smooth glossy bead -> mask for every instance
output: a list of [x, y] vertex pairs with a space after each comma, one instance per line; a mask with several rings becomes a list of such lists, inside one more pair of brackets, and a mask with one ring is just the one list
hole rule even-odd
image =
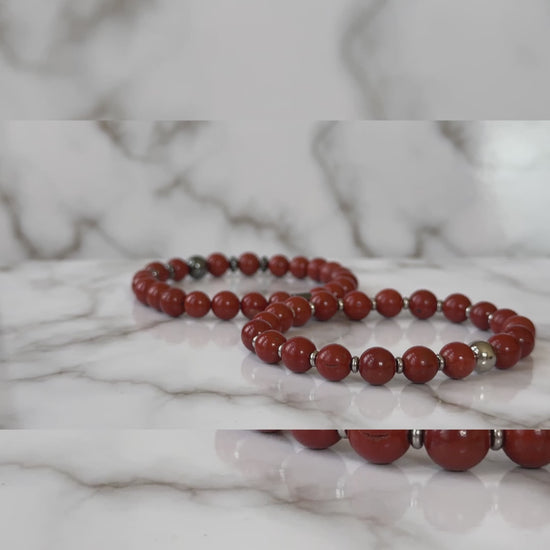
[[469, 318], [473, 325], [482, 330], [489, 330], [489, 315], [496, 311], [496, 306], [489, 302], [478, 302], [471, 307]]
[[147, 304], [151, 307], [160, 311], [160, 301], [162, 293], [171, 288], [167, 283], [160, 282], [156, 282], [150, 286], [147, 292]]
[[286, 338], [278, 331], [271, 329], [258, 335], [255, 342], [254, 347], [257, 356], [263, 361], [271, 364], [278, 363], [280, 359], [278, 352], [279, 347], [286, 342]]
[[489, 342], [493, 348], [496, 356], [496, 361], [495, 366], [500, 369], [505, 369], [510, 368], [516, 364], [521, 359], [521, 347], [520, 343], [513, 335], [505, 333], [499, 333], [489, 338]]
[[466, 310], [471, 305], [471, 301], [464, 295], [459, 293], [455, 293], [448, 296], [443, 302], [442, 307], [442, 311], [445, 317], [452, 322], [459, 323], [463, 322], [467, 319]]
[[357, 288], [358, 284], [358, 280], [357, 278], [349, 269], [341, 267], [341, 268], [333, 270], [331, 276], [333, 281], [340, 278], [343, 277], [350, 279], [354, 285], [354, 288]]
[[407, 430], [347, 430], [349, 442], [353, 449], [361, 456], [370, 462], [376, 464], [390, 464], [405, 454], [409, 448], [410, 444]]
[[294, 319], [293, 313], [291, 309], [286, 304], [279, 302], [269, 304], [264, 311], [275, 314], [279, 318], [281, 325], [280, 331], [284, 333], [289, 330], [293, 323]]
[[496, 363], [496, 356], [493, 348], [489, 342], [481, 341], [476, 341], [469, 344], [476, 358], [476, 365], [475, 370], [480, 373], [486, 372], [494, 367]]
[[206, 294], [201, 291], [194, 291], [187, 294], [185, 300], [185, 310], [188, 315], [195, 318], [199, 318], [205, 316], [209, 312], [211, 303], [209, 298]]
[[291, 433], [296, 440], [303, 445], [311, 449], [316, 449], [316, 450], [328, 448], [338, 442], [341, 438], [337, 430], [291, 430]]
[[239, 256], [238, 260], [238, 264], [239, 268], [243, 274], [247, 276], [251, 276], [255, 274], [258, 270], [260, 266], [260, 261], [256, 254], [249, 252], [245, 252]]
[[426, 430], [424, 436], [424, 445], [428, 453], [432, 460], [445, 469], [453, 471], [464, 471], [473, 467], [483, 460], [490, 448], [490, 430]]
[[503, 331], [506, 331], [508, 327], [518, 325], [523, 326], [528, 329], [533, 333], [533, 336], [536, 336], [536, 330], [535, 326], [531, 320], [523, 316], [518, 315], [516, 316], [512, 316], [507, 319], [504, 323], [503, 327]]
[[291, 295], [287, 292], [283, 291], [276, 291], [270, 295], [268, 302], [269, 304], [277, 302], [283, 302], [288, 299]]
[[274, 276], [278, 277], [282, 277], [288, 272], [289, 268], [289, 262], [287, 258], [283, 255], [274, 255], [269, 259], [268, 263], [268, 267], [270, 271]]
[[310, 305], [308, 301], [304, 298], [300, 296], [292, 296], [283, 302], [292, 310], [294, 317], [293, 326], [302, 326], [306, 324], [310, 319], [312, 314]]
[[208, 273], [207, 262], [205, 258], [199, 255], [195, 255], [191, 257], [187, 261], [189, 268], [189, 273], [192, 278], [196, 279], [200, 279], [204, 277]]
[[510, 317], [517, 315], [517, 313], [510, 309], [496, 309], [491, 315], [489, 321], [489, 326], [490, 330], [496, 334], [503, 331], [503, 327], [506, 320]]
[[403, 305], [403, 299], [400, 293], [393, 289], [386, 289], [379, 291], [375, 298], [376, 308], [379, 313], [385, 317], [389, 318], [394, 317], [401, 312]]
[[246, 348], [252, 351], [254, 351], [253, 343], [252, 342], [255, 336], [272, 328], [270, 324], [265, 321], [261, 319], [254, 319], [245, 324], [241, 332], [241, 339]]
[[301, 373], [305, 372], [311, 368], [310, 357], [311, 353], [315, 351], [316, 347], [310, 340], [304, 337], [299, 336], [288, 339], [283, 345], [281, 352], [281, 359], [284, 365], [290, 370], [297, 373]]
[[413, 346], [404, 353], [402, 358], [403, 362], [403, 374], [411, 381], [415, 383], [426, 383], [435, 377], [439, 369], [439, 361], [436, 354], [429, 348], [422, 346]]
[[229, 261], [226, 256], [220, 253], [213, 253], [208, 256], [206, 262], [208, 271], [215, 277], [220, 277], [229, 269], [230, 265]]
[[139, 280], [144, 279], [149, 279], [154, 282], [158, 281], [157, 280], [149, 270], [140, 270], [133, 276], [132, 283], [132, 289], [134, 289], [134, 286]]
[[245, 295], [241, 300], [240, 306], [243, 313], [247, 318], [251, 319], [258, 313], [265, 310], [268, 304], [267, 299], [261, 294], [257, 292], [252, 292]]
[[320, 349], [315, 360], [315, 364], [320, 374], [326, 379], [332, 381], [339, 381], [346, 377], [351, 372], [351, 361], [352, 357], [350, 352], [344, 347], [338, 344], [330, 344]]
[[329, 282], [324, 285], [324, 289], [333, 294], [338, 298], [343, 298], [345, 294], [345, 292], [344, 287], [343, 287], [339, 284], [333, 281]]
[[303, 256], [295, 256], [290, 262], [289, 266], [289, 270], [293, 276], [299, 279], [303, 279], [307, 276], [308, 260]]
[[315, 258], [308, 262], [307, 272], [307, 276], [312, 279], [316, 281], [320, 281], [320, 269], [327, 261], [323, 258]]
[[273, 313], [262, 311], [254, 316], [253, 319], [261, 319], [269, 323], [274, 330], [281, 331], [282, 326], [279, 318]]
[[527, 468], [540, 468], [550, 463], [550, 430], [504, 430], [504, 441], [503, 450], [510, 459], [521, 466]]
[[189, 273], [189, 267], [183, 259], [179, 258], [173, 258], [168, 261], [168, 264], [172, 267], [173, 273], [173, 281], [180, 281], [186, 277]]
[[412, 314], [419, 319], [427, 319], [435, 314], [437, 310], [437, 298], [433, 293], [427, 290], [416, 290], [409, 298], [409, 308]]
[[338, 262], [325, 262], [321, 267], [319, 273], [319, 277], [321, 282], [325, 283], [329, 282], [332, 278], [332, 274], [335, 270], [343, 268]]
[[467, 344], [460, 342], [451, 342], [443, 347], [440, 352], [440, 354], [445, 361], [445, 365], [443, 371], [448, 377], [455, 379], [461, 379], [466, 377], [473, 372], [476, 365], [476, 357], [472, 349]]
[[173, 317], [180, 317], [184, 312], [185, 308], [184, 306], [185, 294], [180, 288], [170, 288], [161, 295], [160, 302], [160, 310]]
[[143, 304], [148, 305], [147, 300], [147, 294], [150, 287], [158, 282], [153, 276], [146, 278], [147, 277], [142, 277], [135, 281], [132, 286], [135, 295], [138, 300]]
[[521, 358], [528, 356], [533, 350], [535, 345], [535, 339], [532, 332], [527, 328], [521, 325], [513, 325], [506, 328], [506, 333], [512, 335], [519, 341], [521, 349]]
[[341, 276], [332, 280], [332, 282], [334, 282], [338, 284], [344, 289], [344, 293], [346, 294], [356, 289], [356, 286], [351, 278], [345, 276]]
[[156, 278], [159, 281], [166, 281], [169, 277], [169, 271], [165, 265], [159, 262], [150, 262], [145, 268], [146, 270], [153, 271], [157, 273]]
[[363, 379], [373, 385], [381, 385], [385, 384], [391, 380], [395, 374], [396, 370], [396, 364], [394, 355], [386, 349], [381, 347], [373, 347], [364, 351], [359, 360], [359, 372]]
[[347, 317], [352, 320], [362, 320], [369, 314], [372, 308], [372, 302], [365, 293], [355, 290], [347, 293], [343, 298], [344, 306], [343, 310]]
[[240, 309], [240, 302], [238, 297], [233, 292], [227, 291], [221, 291], [212, 298], [211, 307], [214, 314], [219, 318], [223, 320], [229, 320], [235, 317], [238, 313]]
[[336, 297], [332, 294], [324, 290], [315, 293], [311, 298], [311, 302], [315, 308], [314, 316], [320, 321], [325, 321], [331, 318], [338, 310], [338, 302]]

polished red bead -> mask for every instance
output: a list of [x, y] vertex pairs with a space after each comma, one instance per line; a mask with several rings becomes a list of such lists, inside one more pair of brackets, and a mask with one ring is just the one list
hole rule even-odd
[[335, 270], [343, 268], [338, 262], [327, 262], [322, 265], [319, 271], [319, 278], [321, 282], [325, 283], [329, 282], [332, 278], [332, 274]]
[[496, 356], [496, 362], [495, 366], [500, 369], [507, 369], [517, 364], [521, 357], [521, 345], [517, 338], [510, 334], [504, 333], [500, 333], [490, 337], [488, 341], [493, 348]]
[[347, 430], [349, 442], [353, 449], [361, 456], [370, 462], [377, 464], [389, 464], [395, 461], [405, 454], [410, 445], [407, 430]]
[[208, 256], [206, 261], [208, 271], [215, 277], [219, 277], [223, 275], [229, 268], [229, 261], [226, 256], [220, 253], [213, 253]]
[[513, 325], [505, 329], [505, 332], [512, 335], [519, 341], [521, 350], [521, 358], [528, 356], [533, 350], [535, 345], [535, 339], [532, 332], [527, 328], [521, 325]]
[[261, 319], [269, 323], [274, 330], [280, 331], [282, 326], [279, 318], [273, 313], [262, 311], [254, 316], [253, 319]]
[[459, 293], [455, 293], [448, 296], [443, 302], [442, 307], [442, 311], [445, 317], [452, 322], [459, 323], [464, 322], [467, 318], [466, 309], [471, 305], [471, 301], [464, 295]]
[[489, 326], [490, 330], [496, 334], [503, 331], [503, 327], [506, 320], [510, 317], [517, 315], [517, 313], [510, 309], [498, 309], [492, 313], [489, 320]]
[[169, 284], [161, 282], [154, 282], [149, 288], [147, 292], [147, 304], [151, 307], [160, 311], [160, 300], [163, 292], [171, 288]]
[[158, 281], [166, 281], [169, 277], [169, 271], [167, 267], [163, 264], [159, 262], [150, 262], [145, 268], [146, 270], [158, 272], [156, 277]]
[[189, 267], [187, 263], [183, 260], [179, 258], [173, 258], [168, 261], [168, 263], [172, 268], [174, 274], [173, 279], [175, 281], [181, 281], [189, 272]]
[[390, 318], [396, 316], [401, 312], [403, 305], [403, 300], [400, 293], [393, 289], [383, 289], [375, 296], [376, 308], [379, 313], [385, 317]]
[[292, 436], [301, 444], [311, 449], [326, 449], [338, 442], [341, 438], [337, 430], [291, 430]]
[[289, 262], [287, 258], [283, 255], [273, 255], [268, 261], [268, 267], [272, 274], [277, 277], [282, 277], [288, 272], [289, 268]]
[[455, 379], [461, 379], [467, 377], [474, 369], [476, 365], [476, 358], [474, 353], [471, 348], [467, 344], [460, 342], [451, 342], [443, 347], [440, 352], [440, 355], [445, 359], [445, 365], [443, 371], [448, 377]]
[[439, 367], [439, 361], [436, 354], [429, 348], [422, 346], [413, 346], [404, 353], [402, 358], [403, 362], [403, 373], [409, 380], [415, 383], [425, 383], [434, 378], [438, 371]]
[[151, 277], [147, 278], [146, 277], [142, 277], [133, 283], [133, 290], [137, 299], [143, 304], [148, 305], [147, 300], [147, 294], [150, 286], [158, 282], [155, 278]]
[[356, 286], [351, 278], [345, 276], [341, 276], [332, 280], [332, 282], [334, 282], [338, 284], [344, 289], [344, 293], [346, 294], [356, 289]]
[[148, 270], [144, 269], [139, 271], [134, 274], [132, 281], [132, 285], [142, 278], [149, 278], [153, 280], [154, 281], [158, 280], [154, 278], [150, 270]]
[[292, 325], [294, 320], [294, 316], [292, 311], [289, 306], [281, 302], [277, 302], [270, 304], [266, 307], [265, 311], [271, 313], [275, 315], [279, 318], [281, 325], [280, 331], [284, 333], [289, 330]]
[[290, 262], [289, 266], [289, 270], [293, 276], [299, 279], [303, 279], [307, 276], [308, 260], [303, 256], [295, 256]]
[[185, 300], [185, 310], [188, 315], [195, 318], [199, 318], [205, 316], [209, 312], [211, 304], [209, 297], [201, 291], [192, 291], [186, 295]]
[[369, 314], [372, 308], [372, 302], [365, 293], [355, 290], [346, 294], [343, 299], [344, 307], [343, 305], [343, 310], [347, 317], [352, 320], [362, 320]]
[[351, 372], [351, 361], [352, 357], [350, 352], [344, 347], [338, 344], [329, 344], [321, 349], [318, 353], [315, 362], [316, 367], [320, 374], [326, 379], [332, 381], [339, 381], [346, 377]]
[[341, 267], [340, 268], [333, 270], [331, 276], [332, 280], [335, 280], [342, 277], [349, 278], [353, 282], [354, 286], [354, 288], [357, 288], [358, 284], [358, 279], [349, 269]]
[[503, 331], [506, 331], [508, 327], [518, 325], [523, 326], [528, 329], [532, 332], [533, 336], [536, 336], [536, 330], [535, 326], [531, 320], [523, 316], [518, 315], [516, 316], [512, 316], [507, 319], [504, 323], [503, 327]]
[[540, 468], [550, 463], [550, 430], [504, 430], [504, 439], [503, 450], [510, 459], [521, 466], [527, 468]]
[[267, 299], [261, 294], [257, 292], [252, 292], [245, 295], [241, 300], [240, 306], [243, 313], [246, 317], [250, 319], [254, 317], [258, 312], [264, 311], [268, 304]]
[[473, 325], [482, 330], [489, 330], [489, 316], [496, 310], [496, 306], [489, 302], [478, 302], [472, 306], [469, 317]]
[[241, 332], [241, 339], [246, 348], [254, 352], [252, 341], [255, 336], [272, 328], [270, 324], [265, 321], [261, 319], [254, 319], [245, 324]]
[[306, 324], [310, 319], [312, 314], [310, 304], [304, 297], [300, 296], [292, 296], [283, 302], [292, 310], [294, 317], [293, 326], [302, 326]]
[[440, 466], [448, 470], [455, 471], [464, 471], [478, 464], [486, 455], [490, 447], [490, 430], [426, 430], [424, 437], [424, 445], [429, 456]]
[[214, 296], [211, 303], [211, 307], [214, 314], [219, 318], [223, 320], [228, 320], [234, 318], [238, 313], [240, 309], [240, 302], [238, 297], [233, 292], [227, 291], [221, 291]]
[[290, 297], [289, 293], [285, 291], [276, 291], [270, 295], [268, 302], [269, 304], [277, 302], [283, 302]]
[[329, 292], [323, 290], [315, 293], [310, 300], [315, 307], [315, 311], [314, 315], [317, 320], [321, 321], [325, 321], [331, 318], [338, 310], [338, 302], [336, 297]]
[[427, 290], [416, 290], [409, 298], [409, 308], [413, 316], [423, 320], [427, 319], [435, 314], [437, 310], [437, 298], [433, 293]]
[[160, 304], [160, 309], [165, 313], [173, 317], [178, 317], [184, 313], [185, 308], [184, 306], [185, 294], [180, 288], [170, 288], [161, 295]]
[[359, 360], [359, 372], [363, 379], [373, 385], [381, 385], [385, 384], [391, 380], [395, 374], [396, 370], [396, 363], [394, 355], [386, 349], [381, 347], [373, 347], [364, 351]]
[[320, 269], [327, 261], [323, 258], [315, 258], [308, 262], [307, 272], [307, 276], [312, 279], [316, 281], [320, 281]]
[[301, 373], [305, 372], [311, 368], [310, 360], [310, 356], [316, 349], [315, 345], [308, 339], [304, 337], [298, 336], [287, 340], [284, 344], [281, 350], [281, 359], [284, 365], [290, 370], [297, 373]]
[[258, 271], [260, 264], [258, 257], [253, 253], [247, 252], [240, 255], [238, 259], [238, 266], [242, 273], [248, 276], [254, 275]]
[[278, 350], [281, 345], [286, 342], [286, 338], [278, 331], [271, 329], [259, 334], [255, 342], [254, 349], [258, 357], [263, 361], [271, 364], [278, 363], [280, 359], [278, 354]]
[[333, 294], [338, 298], [343, 298], [345, 294], [345, 292], [344, 287], [343, 287], [339, 284], [333, 281], [332, 281], [325, 284], [324, 287], [327, 291], [332, 293]]

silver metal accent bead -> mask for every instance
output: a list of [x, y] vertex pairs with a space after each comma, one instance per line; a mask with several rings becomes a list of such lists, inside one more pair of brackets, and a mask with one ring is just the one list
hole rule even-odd
[[492, 313], [488, 315], [488, 321], [491, 322], [494, 317]]
[[268, 269], [269, 261], [269, 260], [266, 256], [262, 256], [259, 260], [259, 269], [264, 272]]
[[166, 268], [167, 268], [169, 273], [169, 277], [170, 279], [174, 279], [175, 275], [175, 271], [174, 267], [170, 264], [166, 264]]
[[344, 303], [343, 299], [339, 298], [338, 297], [337, 303], [338, 301], [338, 309], [339, 311], [343, 311], [344, 307]]
[[422, 448], [424, 440], [424, 430], [418, 429], [409, 430], [409, 440], [411, 445], [414, 449], [418, 449]]
[[199, 279], [203, 277], [207, 274], [208, 270], [207, 266], [207, 262], [205, 258], [201, 256], [196, 255], [191, 257], [186, 261], [189, 267], [189, 273], [191, 277], [195, 279]]
[[409, 309], [410, 302], [408, 297], [403, 297], [403, 308], [404, 310]]
[[252, 346], [254, 349], [255, 351], [255, 345], [257, 340], [259, 336], [259, 334], [258, 334], [254, 336], [252, 340]]
[[348, 439], [347, 431], [344, 429], [338, 429], [338, 435], [339, 435], [341, 439]]
[[441, 300], [437, 300], [437, 304], [436, 309], [437, 312], [442, 312], [443, 305], [443, 301]]
[[309, 305], [311, 310], [311, 314], [314, 315], [315, 315], [315, 310], [316, 312], [315, 305], [310, 301], [309, 300]]
[[229, 261], [229, 266], [230, 270], [234, 272], [238, 270], [239, 266], [238, 258], [234, 256], [231, 256], [228, 261]]
[[476, 358], [476, 365], [475, 369], [479, 374], [490, 370], [496, 365], [496, 355], [493, 348], [489, 342], [483, 341], [475, 341], [469, 344]]
[[396, 365], [396, 373], [400, 374], [403, 373], [404, 366], [403, 361], [404, 360], [400, 357], [396, 357], [395, 359]]
[[471, 306], [467, 306], [465, 309], [465, 314], [468, 319], [470, 316], [471, 311], [472, 307]]
[[376, 299], [374, 298], [371, 299], [372, 309], [374, 311], [378, 310], [377, 309]]
[[318, 353], [317, 349], [310, 354], [309, 360], [311, 367], [315, 368], [316, 366], [315, 361], [318, 354]]
[[278, 348], [277, 354], [278, 352], [278, 358], [281, 359], [282, 359], [282, 349], [284, 345], [284, 343], [282, 343]]
[[351, 370], [353, 373], [357, 373], [359, 370], [359, 357], [357, 356], [353, 356], [351, 362]]
[[436, 355], [439, 363], [439, 370], [442, 371], [445, 367], [445, 361], [444, 357], [439, 354]]
[[156, 270], [151, 270], [151, 274], [154, 278], [158, 278], [159, 272]]
[[491, 430], [490, 437], [491, 435], [491, 449], [494, 450], [499, 450], [503, 447], [504, 441], [504, 434], [503, 430]]

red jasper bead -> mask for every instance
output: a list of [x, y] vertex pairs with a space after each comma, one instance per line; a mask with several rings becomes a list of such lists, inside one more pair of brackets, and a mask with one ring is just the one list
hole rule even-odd
[[289, 261], [285, 256], [281, 255], [274, 255], [269, 259], [268, 263], [268, 267], [272, 274], [277, 277], [281, 277], [285, 275], [288, 271], [289, 267]]
[[455, 471], [464, 471], [478, 464], [486, 455], [490, 447], [490, 430], [426, 430], [424, 437], [424, 445], [430, 457], [440, 466], [448, 470]]
[[303, 256], [296, 256], [290, 261], [289, 268], [290, 271], [293, 276], [299, 279], [303, 279], [307, 276], [308, 260]]
[[157, 283], [156, 279], [152, 277], [147, 278], [142, 277], [133, 283], [133, 290], [137, 299], [143, 304], [148, 305], [147, 300], [147, 294], [150, 286]]
[[294, 317], [293, 326], [302, 326], [306, 324], [310, 319], [312, 314], [310, 304], [304, 297], [300, 296], [292, 296], [283, 302], [292, 310]]
[[257, 292], [252, 292], [245, 295], [241, 300], [240, 306], [243, 313], [246, 317], [250, 319], [254, 317], [258, 312], [264, 311], [268, 304], [267, 299], [261, 294]]
[[238, 297], [233, 292], [227, 291], [221, 291], [214, 296], [211, 303], [211, 307], [214, 314], [220, 319], [227, 320], [234, 318], [238, 313], [240, 309], [240, 302]]
[[532, 332], [527, 328], [523, 326], [519, 325], [512, 325], [506, 329], [506, 333], [512, 335], [519, 341], [521, 350], [521, 358], [528, 356], [533, 350], [535, 345], [535, 339]]
[[333, 281], [334, 280], [335, 280], [342, 277], [348, 278], [353, 282], [354, 286], [354, 288], [357, 288], [358, 284], [358, 279], [349, 269], [341, 267], [340, 268], [333, 270], [331, 276]]
[[379, 313], [385, 317], [390, 318], [399, 314], [403, 306], [403, 300], [400, 293], [393, 289], [383, 289], [375, 296], [376, 308]]
[[281, 345], [286, 342], [286, 338], [278, 331], [271, 329], [264, 332], [260, 333], [256, 339], [254, 347], [256, 353], [259, 358], [265, 362], [271, 364], [278, 363], [280, 359], [279, 360], [278, 350]]
[[417, 290], [409, 297], [409, 308], [412, 314], [419, 319], [426, 319], [434, 315], [437, 310], [437, 298], [433, 293], [427, 290]]
[[208, 271], [215, 277], [219, 277], [223, 275], [229, 268], [229, 262], [226, 256], [220, 253], [213, 253], [208, 256], [206, 261]]
[[172, 267], [173, 273], [173, 280], [178, 281], [182, 280], [189, 272], [189, 267], [187, 263], [183, 260], [179, 258], [173, 258], [168, 261], [168, 264]]
[[429, 348], [422, 346], [413, 346], [404, 353], [402, 358], [403, 362], [403, 373], [409, 380], [415, 383], [426, 383], [435, 377], [439, 368], [439, 362], [436, 354]]
[[372, 302], [365, 293], [355, 290], [350, 292], [349, 292], [344, 296], [343, 301], [344, 305], [343, 310], [347, 317], [352, 320], [361, 320], [369, 314], [372, 308]]
[[307, 272], [307, 276], [312, 279], [316, 281], [320, 281], [320, 270], [322, 266], [326, 263], [326, 260], [322, 258], [315, 258], [308, 262]]
[[496, 306], [489, 302], [479, 302], [471, 306], [470, 317], [470, 321], [478, 328], [482, 330], [489, 330], [489, 315], [496, 311]]
[[448, 377], [455, 379], [461, 379], [466, 377], [473, 372], [476, 365], [476, 358], [474, 353], [471, 348], [467, 344], [460, 342], [451, 342], [443, 347], [440, 352], [440, 355], [445, 359], [445, 364], [443, 371]]
[[355, 290], [356, 286], [351, 278], [345, 276], [341, 276], [336, 278], [331, 282], [334, 282], [338, 284], [344, 289], [344, 293], [346, 294], [354, 290]]
[[377, 464], [388, 464], [393, 462], [405, 454], [410, 445], [407, 430], [347, 430], [349, 442], [353, 449], [361, 456], [370, 462]]
[[359, 360], [359, 372], [363, 379], [373, 385], [382, 385], [390, 381], [396, 373], [396, 363], [394, 355], [386, 349], [381, 347], [373, 347], [364, 351]]
[[345, 291], [343, 287], [339, 284], [333, 281], [329, 282], [324, 285], [325, 290], [332, 293], [333, 294], [338, 298], [343, 298], [345, 294]]
[[254, 316], [253, 319], [261, 319], [269, 323], [274, 330], [281, 331], [282, 326], [279, 318], [273, 313], [262, 311]]
[[328, 380], [333, 381], [339, 381], [346, 377], [351, 372], [351, 361], [352, 357], [350, 352], [344, 347], [338, 344], [329, 344], [321, 349], [318, 353], [315, 362], [317, 369], [321, 375]]
[[508, 327], [518, 325], [523, 326], [528, 329], [532, 332], [533, 336], [536, 336], [536, 330], [535, 326], [530, 319], [523, 316], [518, 315], [516, 316], [512, 316], [506, 319], [503, 326], [503, 330], [506, 331]]
[[201, 291], [192, 291], [186, 295], [185, 300], [185, 310], [187, 314], [191, 317], [198, 318], [205, 316], [209, 312], [211, 304], [209, 297]]
[[180, 288], [170, 288], [161, 295], [160, 304], [160, 309], [165, 313], [173, 317], [178, 317], [184, 313], [185, 308], [184, 306], [185, 294]]
[[309, 339], [299, 336], [287, 340], [284, 344], [281, 350], [281, 359], [284, 365], [290, 370], [297, 373], [301, 373], [305, 372], [311, 368], [310, 360], [310, 356], [316, 349], [314, 344]]
[[332, 279], [332, 275], [335, 270], [343, 268], [338, 262], [325, 262], [321, 267], [319, 273], [319, 277], [321, 282], [326, 283]]
[[323, 290], [315, 293], [310, 300], [315, 307], [315, 311], [314, 315], [317, 320], [321, 321], [325, 321], [331, 318], [338, 310], [338, 302], [336, 297], [329, 292]]
[[459, 323], [463, 322], [467, 319], [466, 310], [471, 304], [471, 301], [464, 295], [459, 293], [455, 293], [448, 296], [443, 302], [442, 307], [442, 311], [445, 317], [452, 322]]
[[504, 430], [504, 439], [503, 450], [510, 459], [521, 466], [527, 468], [540, 468], [550, 463], [550, 430]]
[[146, 270], [158, 272], [156, 277], [158, 281], [166, 281], [169, 277], [169, 271], [165, 265], [159, 262], [150, 262], [145, 268]]
[[510, 309], [498, 309], [491, 314], [489, 321], [489, 326], [490, 330], [496, 334], [503, 331], [503, 326], [506, 320], [510, 317], [517, 315], [517, 313]]
[[147, 292], [147, 304], [151, 307], [160, 311], [160, 303], [161, 295], [167, 290], [171, 288], [167, 283], [159, 282], [154, 282], [149, 288]]
[[269, 304], [277, 302], [283, 302], [290, 297], [290, 293], [283, 291], [276, 291], [270, 295], [269, 300], [268, 299]]
[[278, 317], [281, 324], [281, 328], [280, 329], [283, 333], [289, 330], [293, 323], [294, 319], [293, 313], [289, 306], [283, 303], [279, 302], [275, 302], [267, 306], [265, 310], [267, 312], [272, 313]]
[[238, 264], [239, 268], [243, 274], [249, 276], [254, 275], [258, 271], [260, 264], [258, 257], [253, 253], [247, 252], [240, 255], [238, 259]]
[[489, 338], [488, 341], [494, 349], [496, 357], [496, 362], [495, 366], [500, 369], [506, 369], [515, 365], [521, 359], [521, 346], [519, 341], [512, 334], [500, 333]]
[[338, 442], [341, 438], [337, 430], [291, 430], [292, 436], [301, 444], [311, 449], [326, 449]]
[[154, 278], [150, 270], [141, 270], [137, 272], [136, 272], [132, 280], [132, 289], [135, 282], [136, 283], [139, 279], [147, 278], [155, 281], [158, 280]]
[[272, 328], [269, 323], [261, 319], [254, 319], [245, 324], [241, 332], [241, 339], [246, 348], [254, 352], [252, 341], [255, 336]]

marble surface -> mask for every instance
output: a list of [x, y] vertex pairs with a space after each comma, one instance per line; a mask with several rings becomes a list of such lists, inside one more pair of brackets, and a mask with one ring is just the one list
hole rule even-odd
[[[441, 373], [428, 385], [414, 385], [398, 376], [383, 388], [367, 386], [357, 374], [338, 384], [325, 381], [316, 373], [294, 374], [279, 366], [266, 365], [243, 347], [240, 341], [241, 315], [227, 323], [210, 316], [198, 321], [183, 317], [175, 320], [138, 304], [128, 287], [132, 276], [146, 261], [91, 261], [29, 262], [0, 272], [2, 339], [2, 368], [0, 372], [0, 424], [7, 428], [212, 428], [435, 427], [550, 427], [550, 310], [547, 283], [550, 272], [549, 259], [477, 259], [430, 262], [415, 260], [357, 260], [342, 261], [360, 277], [360, 287], [372, 295], [384, 287], [395, 287], [406, 295], [419, 288], [429, 288], [441, 298], [460, 290], [474, 301], [489, 300], [501, 307], [510, 307], [534, 320], [538, 329], [537, 347], [531, 356], [509, 371], [493, 371], [461, 381], [450, 380]], [[328, 323], [313, 322], [288, 334], [307, 334], [318, 346], [337, 341], [356, 353], [373, 345], [383, 345], [399, 355], [415, 343], [438, 349], [451, 340], [469, 341], [486, 335], [470, 326], [450, 324], [440, 317], [427, 321], [413, 320], [408, 311], [395, 320], [386, 320], [374, 313], [361, 323], [348, 322], [341, 316]], [[216, 280], [208, 279], [183, 285], [185, 289], [202, 288], [210, 295], [227, 287], [241, 295], [255, 288], [267, 292], [277, 289], [305, 290], [304, 282], [281, 281], [268, 276], [247, 279], [235, 274]]]
[[0, 539], [4, 547], [38, 550], [145, 548], [174, 549], [184, 546], [198, 549], [257, 547], [269, 549], [312, 547], [331, 549], [342, 545], [354, 549], [395, 548], [430, 549], [546, 547], [550, 541], [550, 516], [547, 504], [550, 491], [549, 469], [525, 470], [516, 467], [500, 452], [493, 452], [471, 472], [456, 474], [444, 472], [432, 464], [423, 450], [409, 452], [392, 466], [372, 466], [363, 461], [342, 441], [331, 450], [319, 452], [305, 450], [285, 437], [235, 431], [169, 431], [74, 432], [28, 431], [0, 432], [0, 510], [4, 519]]
[[69, 0], [3, 0], [0, 4], [2, 31], [0, 37], [0, 118], [166, 119], [307, 118], [320, 120], [362, 118], [420, 119], [547, 118], [549, 113], [550, 73], [549, 4], [547, 0], [464, 0], [460, 2], [433, 0], [280, 0], [276, 1], [234, 0], [229, 3], [222, 0], [151, 1], [89, 0], [80, 3]]

